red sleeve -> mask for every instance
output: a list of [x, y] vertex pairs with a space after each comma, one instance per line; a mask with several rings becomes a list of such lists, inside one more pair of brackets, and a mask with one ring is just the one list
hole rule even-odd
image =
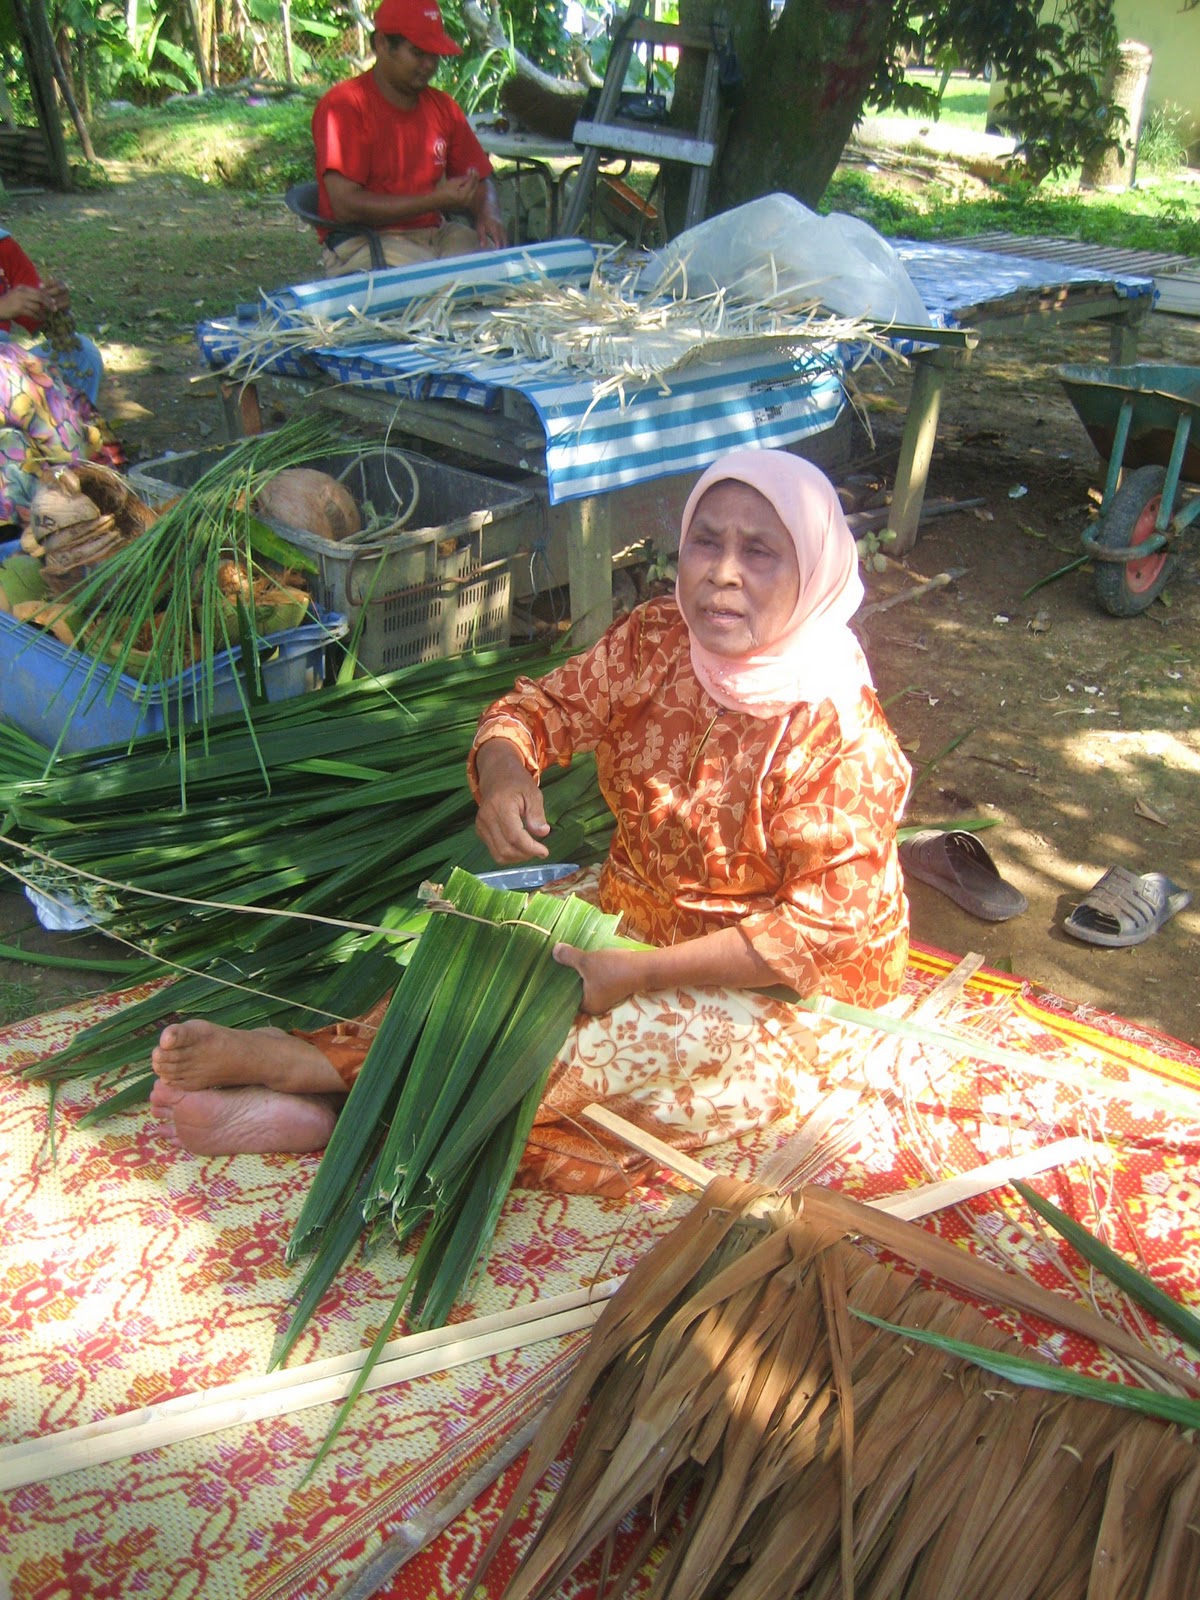
[[447, 177], [459, 177], [471, 172], [482, 178], [491, 177], [493, 170], [490, 159], [480, 143], [466, 116], [456, 102], [451, 101], [453, 112], [446, 162]]
[[[41, 282], [39, 275], [31, 260], [10, 234], [0, 240], [0, 292], [6, 292], [10, 289], [23, 285], [38, 287]], [[26, 318], [15, 319], [30, 332], [36, 332], [40, 326], [39, 321]], [[7, 329], [11, 324], [7, 321], [0, 321], [0, 327]]]
[[347, 96], [328, 93], [318, 103], [313, 113], [312, 128], [316, 173], [321, 190], [321, 213], [333, 217], [325, 195], [324, 176], [329, 170], [337, 171], [354, 183], [366, 186], [370, 173], [369, 142], [365, 136], [358, 108]]

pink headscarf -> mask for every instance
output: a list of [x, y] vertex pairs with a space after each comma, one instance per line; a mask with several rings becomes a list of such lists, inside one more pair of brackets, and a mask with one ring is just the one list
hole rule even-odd
[[847, 624], [864, 598], [856, 547], [834, 489], [823, 473], [804, 459], [776, 449], [742, 449], [724, 456], [705, 471], [691, 491], [683, 512], [680, 543], [682, 549], [701, 497], [716, 484], [731, 481], [749, 486], [769, 501], [794, 541], [799, 569], [799, 591], [795, 607], [782, 635], [752, 654], [738, 658], [717, 655], [690, 638], [692, 664], [703, 687], [722, 707], [766, 720], [784, 714], [798, 703], [832, 699], [841, 711], [852, 707], [863, 685], [871, 682], [866, 663]]

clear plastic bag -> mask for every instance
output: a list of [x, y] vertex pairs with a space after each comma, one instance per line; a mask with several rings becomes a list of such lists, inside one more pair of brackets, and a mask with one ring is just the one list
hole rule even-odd
[[641, 292], [699, 296], [723, 288], [730, 299], [743, 303], [769, 303], [782, 309], [798, 309], [816, 299], [834, 313], [884, 323], [929, 326], [931, 320], [916, 288], [893, 248], [868, 223], [844, 214], [819, 215], [788, 194], [772, 194], [716, 216], [679, 235], [644, 267], [638, 282]]

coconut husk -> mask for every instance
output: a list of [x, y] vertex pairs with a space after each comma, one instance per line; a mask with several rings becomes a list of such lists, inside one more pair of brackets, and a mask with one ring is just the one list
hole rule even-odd
[[1016, 1386], [973, 1364], [859, 1320], [859, 1312], [996, 1350], [1032, 1355], [976, 1309], [870, 1254], [863, 1241], [878, 1243], [961, 1292], [1044, 1316], [1193, 1389], [1197, 1380], [1093, 1312], [983, 1263], [921, 1229], [823, 1191], [805, 1188], [765, 1236], [740, 1222], [764, 1191], [722, 1179], [709, 1186], [693, 1214], [640, 1262], [600, 1316], [575, 1374], [540, 1428], [523, 1478], [485, 1553], [477, 1582], [537, 1480], [557, 1455], [582, 1409], [587, 1412], [566, 1478], [503, 1600], [546, 1600], [631, 1511], [647, 1511], [652, 1526], [608, 1594], [625, 1594], [653, 1544], [667, 1543], [648, 1591], [653, 1600], [834, 1600], [834, 1596], [916, 1600], [1177, 1600], [1200, 1592], [1200, 1453], [1191, 1434], [1109, 1405]]
[[47, 587], [60, 594], [82, 581], [88, 574], [152, 525], [158, 513], [142, 501], [116, 471], [96, 463], [78, 462], [44, 468], [31, 501], [29, 526], [21, 541], [25, 551], [41, 558]]
[[70, 646], [78, 641], [70, 606], [66, 602], [35, 599], [16, 603], [12, 607], [12, 614], [16, 620], [49, 630], [61, 643]]

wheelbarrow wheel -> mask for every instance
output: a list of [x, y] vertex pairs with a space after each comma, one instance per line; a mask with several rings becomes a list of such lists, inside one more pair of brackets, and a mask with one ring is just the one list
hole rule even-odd
[[[1125, 474], [1123, 482], [1095, 535], [1096, 546], [1108, 549], [1128, 548], [1147, 542], [1154, 536], [1166, 475], [1164, 467], [1151, 464]], [[1113, 616], [1128, 617], [1141, 613], [1161, 593], [1177, 564], [1177, 555], [1169, 549], [1157, 551], [1140, 560], [1095, 562], [1095, 589], [1100, 605]]]

